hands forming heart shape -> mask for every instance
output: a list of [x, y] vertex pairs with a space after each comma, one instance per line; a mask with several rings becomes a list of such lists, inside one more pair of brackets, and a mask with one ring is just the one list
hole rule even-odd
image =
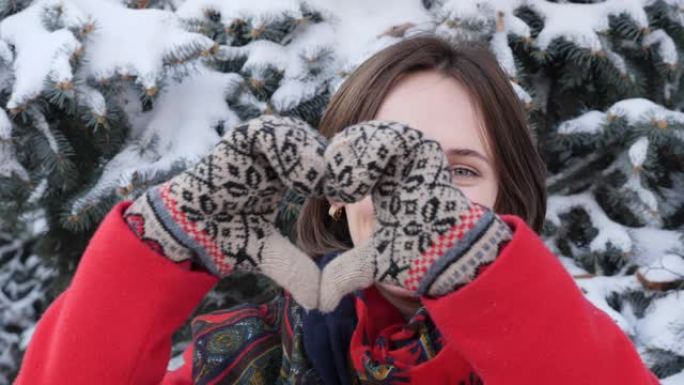
[[[438, 142], [425, 138], [421, 132], [402, 123], [383, 121], [367, 121], [347, 127], [328, 141], [306, 123], [294, 118], [264, 115], [229, 129], [212, 151], [194, 166], [166, 182], [151, 188], [126, 209], [125, 219], [141, 238], [160, 253], [175, 261], [191, 259], [221, 278], [237, 270], [263, 273], [287, 290], [302, 307], [327, 312], [333, 310], [344, 295], [379, 282], [393, 284], [424, 295], [442, 295], [471, 280], [477, 266], [493, 261], [498, 253], [498, 246], [511, 237], [510, 228], [490, 210], [469, 200], [452, 182], [446, 158]], [[283, 237], [274, 226], [278, 203], [289, 188], [306, 196], [327, 197], [334, 201], [349, 203], [359, 201], [370, 193], [375, 209], [377, 224], [369, 241], [339, 255], [321, 271], [312, 259]]]

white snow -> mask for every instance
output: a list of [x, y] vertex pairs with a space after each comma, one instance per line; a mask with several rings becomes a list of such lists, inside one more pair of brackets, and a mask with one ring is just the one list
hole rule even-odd
[[675, 44], [673, 40], [666, 32], [661, 29], [655, 29], [644, 37], [642, 44], [645, 47], [649, 47], [652, 45], [657, 44], [658, 46], [657, 50], [664, 63], [674, 66], [678, 63], [678, 52]]
[[634, 243], [633, 261], [639, 265], [644, 266], [650, 266], [658, 263], [661, 256], [668, 254], [675, 254], [684, 255], [684, 245], [681, 238], [682, 234], [679, 231], [654, 228], [650, 227], [642, 227], [640, 228], [630, 228], [627, 230]]
[[[263, 72], [269, 68], [275, 68], [284, 74], [278, 88], [272, 96], [271, 102], [277, 111], [286, 111], [324, 92], [327, 80], [335, 76], [336, 57], [330, 47], [334, 45], [336, 39], [334, 31], [328, 23], [319, 23], [310, 26], [306, 29], [300, 32], [292, 43], [285, 46], [271, 41], [261, 40], [253, 41], [242, 47], [222, 47], [219, 55], [223, 58], [232, 58], [242, 55], [248, 57], [243, 66], [243, 71], [249, 72], [252, 78], [260, 79], [264, 78]], [[322, 70], [314, 76], [308, 75], [311, 63], [316, 63]]]
[[312, 98], [321, 93], [321, 86], [320, 82], [313, 81], [285, 80], [272, 96], [271, 100], [274, 107], [279, 111], [286, 111], [295, 107], [303, 101], [312, 99]]
[[503, 23], [505, 32], [527, 38], [531, 37], [529, 26], [522, 20], [514, 15], [514, 10], [521, 5], [526, 3], [530, 0], [483, 0], [473, 1], [447, 0], [436, 10], [438, 19], [452, 19], [457, 21], [464, 20], [473, 20], [480, 23], [485, 23], [490, 19], [495, 19], [500, 12], [504, 18]]
[[0, 109], [0, 139], [5, 141], [11, 139], [12, 129], [12, 124], [4, 109]]
[[627, 71], [627, 65], [623, 57], [618, 54], [607, 47], [604, 42], [604, 49], [606, 56], [611, 62], [615, 68], [619, 71], [621, 75], [626, 76], [633, 82], [635, 76]]
[[30, 203], [37, 203], [39, 199], [43, 198], [45, 192], [48, 186], [48, 183], [47, 178], [43, 178], [38, 184], [36, 188], [32, 191], [27, 201]]
[[[681, 11], [684, 9], [684, 0], [661, 0], [665, 3], [674, 7], [674, 9], [667, 13], [667, 17], [668, 17], [674, 22], [684, 26], [684, 12]], [[649, 0], [645, 3], [650, 4], [654, 3], [659, 0]]]
[[7, 108], [13, 109], [22, 105], [38, 95], [43, 89], [45, 80], [49, 79], [56, 82], [69, 82], [73, 80], [72, 68], [69, 63], [69, 58], [82, 48], [81, 44], [70, 31], [64, 28], [53, 31], [47, 30], [41, 21], [41, 16], [48, 8], [60, 6], [62, 10], [63, 21], [66, 26], [81, 29], [87, 22], [86, 16], [70, 3], [57, 0], [39, 0], [23, 11], [8, 17], [0, 22], [0, 37], [16, 47], [16, 57], [13, 63], [13, 68], [16, 79], [13, 86], [12, 94], [7, 104]]
[[598, 233], [590, 243], [589, 248], [592, 251], [596, 251], [600, 252], [605, 251], [609, 243], [623, 252], [627, 253], [631, 251], [633, 246], [632, 240], [629, 234], [623, 226], [611, 220], [600, 207], [590, 193], [586, 192], [575, 195], [559, 196], [550, 196], [547, 202], [547, 219], [556, 225], [560, 227], [560, 219], [559, 215], [571, 211], [574, 207], [579, 207], [585, 210], [591, 219], [591, 223], [598, 229]]
[[[643, 7], [653, 2], [649, 0], [609, 0], [587, 4], [563, 2], [551, 2], [544, 0], [482, 0], [472, 1], [446, 0], [434, 11], [435, 19], [459, 23], [462, 19], [485, 25], [490, 20], [496, 19], [499, 13], [503, 15], [503, 28], [495, 33], [491, 44], [507, 73], [511, 76], [508, 54], [509, 49], [499, 42], [509, 33], [525, 38], [530, 38], [530, 27], [523, 21], [514, 15], [514, 10], [523, 4], [535, 10], [544, 19], [544, 27], [533, 42], [536, 47], [546, 50], [551, 42], [561, 37], [593, 52], [603, 51], [621, 74], [628, 74], [624, 60], [611, 49], [608, 42], [601, 36], [609, 29], [609, 17], [626, 14], [636, 23], [637, 27], [644, 28], [648, 27], [648, 18]], [[654, 30], [642, 41], [645, 47], [658, 43], [658, 51], [665, 63], [672, 65], [677, 64], [677, 50], [671, 38], [663, 30]], [[447, 36], [468, 38], [468, 33], [464, 34], [440, 22], [437, 26], [437, 33]], [[680, 13], [674, 17], [684, 25], [684, 14]]]
[[[607, 175], [617, 169], [625, 175], [627, 180], [619, 189], [624, 193], [628, 192], [636, 194], [637, 199], [627, 203], [632, 211], [642, 219], [647, 226], [654, 227], [661, 227], [665, 217], [672, 214], [682, 199], [682, 193], [677, 194], [675, 188], [670, 189], [660, 188], [656, 191], [651, 187], [643, 184], [643, 166], [647, 159], [650, 141], [648, 136], [641, 136], [634, 141], [624, 153], [620, 153], [610, 165], [604, 168], [601, 175]], [[602, 134], [607, 122], [616, 117], [623, 117], [628, 125], [635, 125], [644, 124], [661, 126], [661, 121], [669, 125], [676, 123], [684, 123], [684, 113], [666, 108], [647, 99], [641, 98], [623, 99], [615, 103], [604, 112], [593, 110], [581, 114], [575, 118], [564, 121], [558, 125], [557, 132], [563, 135], [584, 134]], [[672, 179], [674, 185], [681, 184], [675, 172]], [[673, 133], [680, 132], [680, 137], [684, 137], [684, 133], [680, 130]], [[560, 176], [556, 175], [548, 179], [552, 180]], [[597, 238], [595, 242], [602, 242]], [[668, 195], [672, 196], [665, 199]]]
[[525, 38], [530, 38], [531, 34], [530, 27], [521, 19], [516, 16], [512, 13], [512, 9], [506, 9], [498, 8], [504, 15], [504, 23], [507, 33], [519, 36]]
[[569, 274], [573, 276], [581, 276], [589, 273], [584, 269], [580, 267], [574, 259], [565, 256], [559, 255], [558, 258], [561, 263]]
[[649, 141], [647, 137], [643, 136], [635, 141], [630, 147], [628, 151], [629, 157], [631, 164], [635, 167], [642, 167], [647, 155]]
[[[660, 212], [658, 198], [652, 189], [642, 184], [643, 164], [647, 158], [648, 152], [649, 141], [647, 137], [639, 137], [629, 148], [626, 155], [622, 154], [616, 159], [612, 165], [601, 173], [606, 176], [614, 167], [620, 167], [622, 171], [627, 176], [627, 180], [621, 187], [622, 191], [630, 190], [636, 193], [638, 200], [629, 202], [631, 208], [648, 226], [658, 228], [662, 227], [662, 215]], [[629, 159], [625, 162], [623, 159]]]
[[[634, 275], [628, 276], [599, 276], [574, 280], [585, 294], [586, 298], [595, 306], [603, 311], [613, 319], [616, 323], [631, 339], [647, 363], [650, 359], [648, 349], [660, 348], [683, 356], [684, 347], [681, 343], [684, 331], [684, 297], [680, 292], [672, 291], [659, 298], [654, 299], [648, 306], [643, 317], [638, 317], [629, 301], [622, 301], [622, 309], [618, 312], [609, 305], [606, 299], [613, 294], [622, 294], [627, 292], [644, 290]], [[668, 382], [672, 384], [680, 384], [677, 382]]]
[[311, 4], [314, 9], [321, 10], [323, 15], [335, 30], [335, 39], [333, 43], [339, 62], [341, 70], [349, 70], [355, 67], [378, 50], [399, 40], [396, 38], [383, 34], [394, 26], [409, 23], [417, 24], [416, 30], [421, 28], [432, 29], [431, 17], [419, 1], [404, 1], [382, 0], [371, 1], [361, 0], [336, 1], [320, 0], [311, 0]]
[[0, 109], [0, 176], [10, 177], [15, 174], [25, 181], [29, 181], [29, 175], [25, 169], [17, 160], [13, 142], [12, 141], [12, 124], [4, 109]]
[[117, 1], [103, 0], [96, 1], [88, 0], [71, 0], [81, 9], [93, 18], [95, 23], [95, 30], [90, 33], [85, 59], [86, 64], [83, 69], [83, 76], [98, 79], [107, 79], [118, 74], [137, 76], [136, 82], [146, 89], [151, 89], [158, 86], [158, 82], [163, 78], [164, 58], [177, 48], [184, 47], [191, 47], [197, 51], [207, 51], [216, 43], [202, 34], [186, 32], [177, 15], [171, 12], [154, 9], [129, 9]]
[[[0, 267], [0, 282], [5, 283], [3, 289], [0, 293], [0, 324], [13, 324], [28, 328], [34, 324], [32, 320], [36, 318], [34, 303], [42, 301], [45, 294], [40, 284], [54, 276], [56, 272], [46, 267], [44, 261], [36, 255], [29, 255], [24, 262], [17, 257], [10, 260]], [[12, 242], [1, 244], [0, 253], [23, 253], [22, 239], [16, 239]], [[33, 279], [21, 281], [10, 279], [9, 275], [18, 274], [28, 274], [32, 272]], [[26, 332], [21, 343], [27, 343], [31, 332]], [[3, 335], [3, 339], [8, 336]]]
[[[43, 91], [46, 79], [59, 83], [74, 82], [90, 78], [102, 81], [117, 75], [136, 76], [136, 82], [146, 89], [155, 89], [165, 73], [164, 59], [172, 52], [183, 46], [186, 52], [190, 46], [195, 52], [208, 51], [215, 43], [210, 39], [200, 34], [185, 31], [177, 15], [171, 12], [153, 9], [129, 9], [119, 2], [110, 0], [39, 0], [23, 11], [4, 19], [0, 25], [0, 38], [16, 46], [17, 56], [12, 64], [16, 78], [7, 108], [15, 108], [29, 101]], [[58, 6], [62, 11], [60, 20], [64, 26], [76, 30], [86, 30], [88, 25], [94, 25], [94, 30], [88, 33], [87, 49], [83, 50], [83, 46], [69, 29], [65, 28], [49, 31], [43, 26], [41, 15]], [[76, 78], [69, 62], [70, 57], [82, 51], [86, 54]], [[87, 95], [86, 104], [92, 103], [93, 107], [102, 111], [102, 103], [92, 98], [93, 92], [83, 88], [79, 90]]]
[[646, 222], [656, 221], [648, 225], [656, 226], [660, 226], [660, 216], [658, 212], [658, 203], [656, 195], [650, 190], [642, 185], [641, 179], [639, 173], [634, 173], [629, 176], [627, 183], [625, 183], [624, 188], [633, 190], [637, 195], [641, 203], [644, 204], [649, 212], [647, 213], [643, 213], [643, 217], [648, 220]]
[[580, 279], [574, 280], [577, 284], [584, 292], [587, 299], [594, 305], [608, 314], [625, 333], [630, 336], [635, 336], [635, 326], [628, 312], [621, 313], [616, 311], [608, 304], [607, 299], [611, 293], [622, 293], [631, 290], [641, 290], [641, 285], [633, 274], [628, 276], [597, 276], [592, 278]]
[[24, 350], [27, 348], [34, 333], [36, 328], [37, 324], [35, 324], [23, 331], [21, 335], [21, 339], [19, 345], [20, 348]]
[[670, 110], [645, 98], [633, 98], [629, 99], [625, 99], [614, 104], [607, 111], [609, 115], [627, 118], [628, 124], [635, 124], [660, 120], [671, 121], [679, 123], [684, 123], [684, 113], [679, 111]]
[[55, 153], [59, 153], [59, 146], [56, 139], [53, 134], [45, 117], [41, 111], [36, 108], [31, 108], [29, 111], [33, 117], [34, 127], [39, 131], [45, 136], [51, 150]]
[[576, 118], [571, 119], [563, 122], [558, 126], [558, 134], [570, 134], [585, 133], [592, 134], [601, 133], [606, 122], [606, 114], [600, 111], [594, 110], [586, 112]]
[[285, 71], [287, 67], [290, 63], [290, 59], [287, 54], [286, 47], [271, 41], [265, 40], [257, 40], [241, 47], [226, 47], [223, 49], [237, 51], [241, 54], [247, 56], [247, 59], [243, 66], [243, 70], [250, 71], [268, 66], [274, 66], [280, 70]]
[[650, 282], [669, 282], [684, 281], [684, 256], [673, 254], [665, 254], [655, 263], [649, 266], [642, 266], [639, 270], [643, 277]]
[[609, 219], [590, 194], [585, 192], [580, 194], [565, 196], [552, 195], [547, 200], [547, 220], [560, 227], [560, 220], [559, 215], [568, 212], [575, 207], [580, 207], [588, 213], [592, 222], [599, 232], [589, 245], [590, 251], [605, 251], [608, 241], [623, 251], [630, 261], [640, 266], [650, 266], [656, 264], [662, 255], [671, 254], [684, 255], [684, 247], [680, 232], [652, 227], [629, 228]]
[[106, 102], [104, 96], [96, 89], [91, 87], [86, 84], [79, 84], [76, 89], [78, 96], [77, 96], [82, 104], [88, 107], [92, 114], [98, 117], [105, 117], [107, 113]]
[[661, 380], [661, 385], [680, 385], [684, 384], [684, 370], [681, 371], [681, 372], [668, 377]]
[[238, 1], [204, 0], [194, 0], [190, 1], [186, 1], [176, 10], [176, 14], [181, 18], [194, 19], [203, 19], [208, 10], [218, 11], [221, 15], [221, 21], [224, 25], [228, 25], [236, 19], [250, 20], [256, 24], [280, 20], [286, 17], [300, 18], [303, 16], [301, 6], [302, 2], [297, 0], [260, 0]]
[[607, 31], [609, 26], [608, 18], [612, 15], [627, 14], [634, 20], [638, 27], [648, 27], [648, 20], [640, 0], [608, 0], [603, 2], [588, 4], [562, 3], [553, 3], [542, 0], [532, 0], [527, 3], [544, 17], [544, 27], [537, 37], [536, 44], [542, 49], [546, 49], [553, 40], [559, 37], [563, 37], [581, 47], [589, 49], [593, 52], [598, 52], [603, 48], [598, 33]]
[[134, 133], [128, 145], [108, 163], [98, 183], [85, 195], [76, 201], [72, 209], [72, 214], [79, 212], [83, 207], [120, 187], [125, 187], [132, 183], [134, 176], [140, 176], [142, 181], [148, 180], [156, 174], [170, 171], [175, 164], [180, 163], [192, 164], [207, 153], [221, 139], [214, 128], [221, 120], [227, 128], [239, 123], [239, 119], [225, 102], [226, 96], [232, 94], [242, 82], [242, 77], [233, 73], [225, 74], [201, 69], [197, 73], [189, 76], [179, 83], [173, 83], [163, 90], [157, 102], [159, 106], [148, 112], [132, 111], [128, 113], [133, 117]]
[[4, 62], [5, 63], [11, 63], [14, 59], [14, 55], [11, 50], [7, 42], [3, 40], [0, 40], [0, 61]]
[[649, 306], [644, 317], [640, 319], [636, 322], [636, 329], [639, 341], [649, 347], [658, 348], [669, 351], [684, 357], [684, 346], [681, 342], [684, 335], [684, 296], [681, 292], [675, 291], [671, 291], [664, 296], [653, 300]]
[[496, 10], [501, 8], [505, 3], [498, 1], [471, 1], [445, 0], [439, 9], [443, 16], [450, 18], [463, 20], [465, 19], [478, 21], [483, 23], [494, 16]]
[[[412, 23], [416, 27], [408, 29], [407, 34], [430, 29], [430, 16], [418, 1], [393, 2], [388, 0], [369, 2], [357, 0], [342, 3], [316, 0], [307, 4], [313, 9], [320, 12], [326, 21], [303, 26], [295, 30], [286, 46], [270, 41], [254, 41], [242, 47], [221, 47], [219, 56], [226, 58], [247, 55], [247, 61], [242, 68], [258, 79], [262, 70], [270, 66], [283, 71], [283, 79], [278, 90], [274, 94], [271, 101], [276, 110], [285, 111], [323, 92], [326, 85], [333, 93], [341, 83], [344, 76], [369, 56], [399, 39], [385, 33], [394, 27]], [[217, 10], [219, 5], [206, 1], [189, 1], [176, 13], [185, 18], [195, 18], [203, 16], [199, 10], [211, 3]], [[268, 1], [254, 7], [246, 6], [238, 12], [233, 9], [222, 9], [221, 17], [232, 19], [237, 14], [247, 18], [261, 17], [259, 9]], [[295, 17], [301, 17], [297, 3], [283, 2], [271, 7], [281, 13], [287, 10]], [[317, 76], [311, 76], [307, 73], [315, 58], [321, 70]]]
[[533, 103], [533, 99], [531, 95], [521, 86], [517, 83], [513, 81], [510, 82], [517, 96], [521, 101], [524, 105], [528, 106], [532, 104]]
[[508, 44], [508, 39], [505, 31], [497, 31], [493, 36], [490, 44], [490, 48], [495, 54], [500, 65], [506, 74], [511, 78], [515, 78], [517, 74], [513, 54]]

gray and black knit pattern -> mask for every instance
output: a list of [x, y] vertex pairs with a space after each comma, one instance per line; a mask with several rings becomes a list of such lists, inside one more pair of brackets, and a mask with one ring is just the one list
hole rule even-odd
[[324, 173], [324, 152], [327, 142], [318, 132], [303, 121], [294, 118], [263, 115], [229, 129], [212, 151], [194, 166], [164, 183], [150, 189], [130, 206], [125, 213], [126, 220], [140, 238], [163, 255], [177, 262], [189, 259], [204, 267], [213, 274], [222, 277], [236, 270], [264, 273], [290, 291], [307, 308], [315, 307], [320, 272], [311, 259], [280, 235], [274, 224], [277, 207], [289, 187], [304, 195], [321, 196]]
[[468, 199], [452, 181], [447, 159], [439, 143], [424, 136], [421, 131], [397, 122], [373, 120], [349, 126], [331, 139], [325, 154], [328, 177], [324, 187], [326, 196], [337, 202], [357, 202], [370, 193], [373, 202], [377, 224], [368, 243], [354, 248], [330, 263], [323, 272], [321, 298], [324, 307], [329, 306], [338, 299], [340, 290], [355, 289], [379, 282], [394, 284], [419, 293], [433, 296], [442, 295], [472, 280], [480, 266], [491, 263], [499, 253], [499, 247], [511, 238], [511, 230], [498, 216], [489, 209]]

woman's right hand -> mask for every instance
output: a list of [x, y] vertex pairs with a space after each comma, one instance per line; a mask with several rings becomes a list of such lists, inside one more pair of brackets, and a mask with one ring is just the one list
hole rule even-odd
[[279, 233], [274, 224], [278, 204], [289, 187], [304, 195], [323, 196], [324, 154], [327, 140], [305, 122], [294, 118], [263, 115], [229, 129], [212, 151], [194, 166], [164, 183], [151, 188], [133, 202], [124, 215], [127, 222], [141, 239], [161, 254], [177, 262], [190, 259], [216, 276], [224, 277], [236, 270], [262, 273], [290, 292], [295, 300], [308, 310], [317, 306], [320, 271], [312, 259], [297, 248]]

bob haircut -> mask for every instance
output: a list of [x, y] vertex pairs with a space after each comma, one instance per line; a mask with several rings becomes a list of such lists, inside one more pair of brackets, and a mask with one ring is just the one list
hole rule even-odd
[[[499, 214], [511, 214], [519, 216], [539, 234], [543, 225], [545, 215], [547, 194], [545, 185], [546, 167], [535, 146], [534, 140], [527, 125], [526, 112], [494, 55], [484, 46], [473, 44], [455, 45], [435, 35], [422, 34], [404, 39], [375, 53], [351, 73], [332, 97], [321, 118], [319, 129], [322, 135], [329, 138], [348, 126], [373, 119], [388, 92], [401, 76], [418, 70], [433, 70], [454, 78], [465, 87], [478, 109], [483, 121], [498, 178], [498, 191], [493, 210]], [[326, 199], [309, 197], [305, 200], [296, 223], [297, 246], [313, 258], [330, 252], [345, 250], [353, 247], [344, 213], [337, 222], [327, 214], [330, 206]]]

